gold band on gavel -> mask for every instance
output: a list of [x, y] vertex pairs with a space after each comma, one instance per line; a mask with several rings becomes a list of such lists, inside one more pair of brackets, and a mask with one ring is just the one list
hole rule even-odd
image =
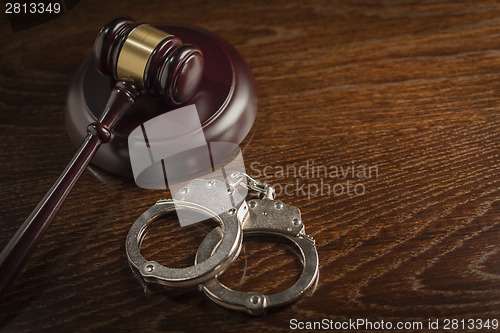
[[131, 80], [142, 89], [144, 88], [144, 74], [147, 63], [153, 51], [160, 42], [171, 35], [161, 30], [146, 24], [143, 24], [136, 27], [128, 36], [123, 45], [118, 58], [117, 67], [117, 75], [120, 80]]

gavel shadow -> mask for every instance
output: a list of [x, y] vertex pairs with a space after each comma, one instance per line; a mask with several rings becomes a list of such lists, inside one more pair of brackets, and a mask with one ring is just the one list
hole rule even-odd
[[[22, 272], [9, 289], [0, 298], [0, 327], [20, 324], [22, 317], [33, 315], [37, 308], [48, 308], [53, 305], [56, 309], [57, 302], [62, 299], [73, 296], [79, 292], [78, 284], [94, 277], [91, 271], [98, 269], [87, 264], [96, 257], [86, 255], [98, 236], [107, 230], [107, 226], [117, 211], [121, 211], [120, 193], [116, 191], [106, 191], [106, 197], [109, 202], [116, 202], [117, 207], [106, 207], [96, 204], [83, 210], [78, 206], [65, 208], [66, 217], [64, 221], [59, 217], [57, 230], [50, 231], [43, 240], [41, 246], [29, 260]], [[104, 170], [91, 166], [87, 170], [92, 175], [85, 180], [97, 188], [100, 186], [105, 189], [118, 182], [123, 182], [125, 187], [135, 186], [133, 180], [125, 177], [116, 180], [116, 176]], [[97, 194], [88, 195], [88, 192], [81, 188], [71, 194], [76, 196], [74, 203], [81, 202], [81, 199], [92, 201]], [[125, 238], [126, 226], [124, 224], [123, 235], [118, 238], [120, 242]], [[121, 251], [117, 245], [116, 252]]]
[[[65, 245], [51, 246], [49, 250], [42, 252], [31, 258], [23, 273], [16, 280], [12, 286], [2, 297], [2, 306], [0, 306], [0, 328], [5, 328], [10, 324], [14, 327], [23, 322], [23, 316], [30, 316], [32, 309], [45, 305], [47, 301], [52, 302], [51, 297], [61, 292], [59, 282], [61, 280], [65, 265], [75, 254], [75, 245], [63, 244]], [[73, 255], [67, 256], [68, 252], [73, 252]], [[68, 288], [65, 284], [63, 288]]]

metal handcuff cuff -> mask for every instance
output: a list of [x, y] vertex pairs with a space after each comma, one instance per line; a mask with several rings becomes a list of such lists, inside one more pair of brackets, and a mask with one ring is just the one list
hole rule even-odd
[[[306, 235], [299, 209], [274, 199], [274, 188], [267, 184], [258, 181], [241, 172], [234, 172], [224, 181], [195, 179], [173, 196], [181, 200], [160, 200], [138, 218], [132, 226], [127, 236], [126, 249], [129, 261], [146, 282], [153, 282], [173, 286], [186, 286], [200, 284], [200, 289], [214, 302], [227, 308], [243, 311], [256, 315], [263, 313], [268, 308], [280, 306], [294, 301], [313, 285], [318, 276], [318, 257], [313, 238]], [[275, 294], [268, 295], [252, 292], [243, 292], [232, 290], [221, 284], [217, 278], [236, 258], [241, 250], [243, 234], [267, 234], [286, 238], [299, 249], [302, 256], [303, 270], [295, 284], [286, 290]], [[162, 215], [175, 210], [176, 208], [196, 210], [208, 214], [221, 224], [207, 235], [198, 248], [194, 266], [183, 268], [169, 268], [152, 261], [146, 260], [140, 253], [140, 245], [148, 225]], [[218, 204], [218, 198], [229, 193], [232, 195], [234, 207], [217, 207], [226, 208], [223, 213], [215, 214], [211, 208]], [[244, 186], [259, 193], [264, 198], [247, 200], [236, 190], [236, 186]]]

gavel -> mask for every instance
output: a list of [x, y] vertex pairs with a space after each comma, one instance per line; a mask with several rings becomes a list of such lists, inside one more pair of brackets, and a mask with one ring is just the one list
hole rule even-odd
[[54, 184], [14, 235], [0, 254], [0, 296], [4, 293], [20, 272], [38, 244], [71, 190], [101, 145], [111, 139], [113, 128], [125, 112], [131, 108], [138, 97], [146, 92], [159, 98], [164, 102], [173, 105], [179, 105], [190, 100], [197, 90], [202, 77], [204, 59], [200, 50], [193, 45], [185, 44], [178, 38], [148, 24], [137, 24], [131, 17], [121, 16], [107, 23], [100, 31], [96, 39], [93, 50], [96, 67], [101, 73], [111, 76], [117, 80], [101, 117], [87, 126], [87, 135], [75, 155]]

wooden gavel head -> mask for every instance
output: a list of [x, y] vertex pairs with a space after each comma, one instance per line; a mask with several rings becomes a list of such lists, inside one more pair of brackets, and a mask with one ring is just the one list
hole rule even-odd
[[139, 90], [146, 91], [152, 95], [159, 96], [163, 101], [172, 105], [182, 104], [190, 99], [196, 92], [201, 81], [204, 64], [204, 59], [200, 50], [193, 45], [185, 44], [178, 38], [148, 24], [138, 24], [128, 16], [121, 16], [109, 22], [100, 30], [94, 45], [94, 58], [96, 66], [101, 73], [113, 77], [117, 80], [132, 82]]

